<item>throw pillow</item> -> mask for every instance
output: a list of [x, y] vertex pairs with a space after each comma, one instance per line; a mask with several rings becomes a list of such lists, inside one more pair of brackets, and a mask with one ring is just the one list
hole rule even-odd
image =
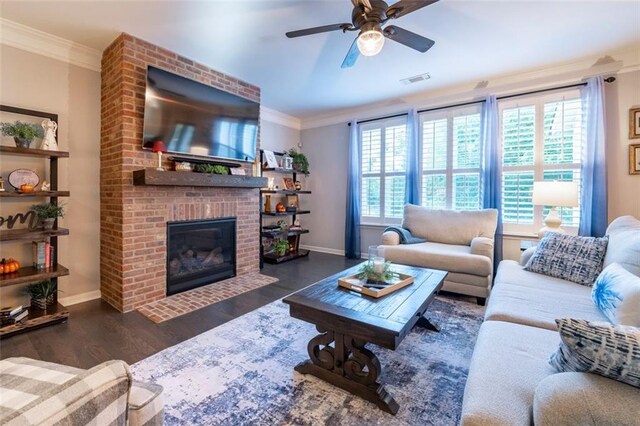
[[603, 270], [596, 280], [592, 292], [592, 298], [595, 304], [612, 323], [616, 324], [640, 327], [640, 277], [633, 274], [617, 263], [612, 263]]
[[550, 357], [548, 362], [560, 372], [590, 372], [622, 382], [640, 388], [640, 328], [625, 326], [618, 326], [602, 323], [591, 323], [585, 320], [573, 319], [556, 319], [559, 330], [561, 341], [558, 351]]
[[574, 236], [557, 233], [547, 233], [539, 243], [534, 253], [525, 266], [525, 270], [571, 281], [583, 285], [592, 285], [602, 268], [603, 259], [605, 255], [608, 240], [606, 236], [601, 238]]

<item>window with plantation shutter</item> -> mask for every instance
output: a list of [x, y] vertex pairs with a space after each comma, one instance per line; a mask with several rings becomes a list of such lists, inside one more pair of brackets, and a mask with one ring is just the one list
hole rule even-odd
[[480, 133], [481, 129], [480, 114], [481, 104], [471, 106], [452, 108], [420, 114], [421, 133], [420, 141], [422, 153], [421, 205], [433, 209], [478, 210], [481, 204], [481, 178], [480, 174], [481, 152]]
[[390, 224], [399, 223], [402, 218], [405, 194], [406, 154], [407, 150], [406, 139], [406, 117], [385, 119], [359, 125], [361, 148], [361, 219], [364, 224]]
[[[500, 115], [500, 135], [503, 163], [502, 186], [503, 220], [505, 233], [536, 233], [543, 225], [543, 221], [552, 206], [535, 206], [532, 202], [533, 182], [542, 180], [575, 181], [580, 184], [580, 171], [582, 136], [582, 107], [579, 91], [573, 90], [531, 97], [525, 97], [501, 101], [499, 105]], [[562, 227], [569, 230], [577, 229], [579, 222], [579, 207], [571, 208], [558, 208], [563, 222]]]

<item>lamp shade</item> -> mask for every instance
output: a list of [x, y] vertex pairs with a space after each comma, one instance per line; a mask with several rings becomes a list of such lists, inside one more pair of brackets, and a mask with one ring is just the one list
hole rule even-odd
[[152, 152], [156, 153], [159, 152], [166, 153], [167, 151], [163, 141], [159, 140], [157, 141], [155, 141], [152, 148]]
[[573, 207], [578, 206], [578, 195], [579, 189], [576, 182], [543, 181], [534, 182], [533, 189], [533, 199], [532, 201], [534, 205], [541, 205], [555, 207]]

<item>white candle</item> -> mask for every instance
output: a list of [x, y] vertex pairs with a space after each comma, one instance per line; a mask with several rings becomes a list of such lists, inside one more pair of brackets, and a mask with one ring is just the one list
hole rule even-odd
[[374, 272], [378, 274], [382, 274], [384, 271], [384, 265], [385, 263], [384, 258], [380, 257], [374, 257], [373, 262], [373, 266]]

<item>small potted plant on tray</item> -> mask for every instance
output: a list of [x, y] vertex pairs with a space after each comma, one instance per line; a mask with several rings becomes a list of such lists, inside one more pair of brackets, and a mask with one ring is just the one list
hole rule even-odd
[[289, 242], [286, 240], [279, 240], [279, 241], [275, 243], [275, 249], [278, 255], [280, 256], [284, 256], [287, 252], [289, 248]]
[[29, 285], [26, 289], [27, 294], [31, 297], [31, 306], [46, 311], [48, 307], [52, 306], [56, 303], [57, 284], [50, 280], [47, 280]]
[[300, 152], [297, 152], [295, 148], [291, 148], [288, 153], [292, 158], [292, 163], [293, 169], [304, 174], [305, 176], [309, 176], [309, 163], [306, 155]]
[[22, 148], [29, 148], [35, 137], [43, 138], [43, 129], [39, 126], [35, 124], [20, 122], [22, 121], [16, 121], [13, 123], [8, 123], [6, 122], [0, 123], [0, 130], [4, 136], [12, 136], [17, 147]]
[[36, 216], [40, 219], [43, 225], [43, 230], [51, 230], [57, 217], [63, 217], [64, 213], [63, 205], [59, 204], [49, 203], [43, 203], [45, 204], [33, 205], [30, 209], [35, 212]]
[[368, 284], [381, 285], [387, 285], [391, 284], [398, 279], [399, 275], [391, 270], [391, 262], [385, 262], [381, 273], [372, 262], [366, 262], [362, 267], [358, 275], [358, 278]]

